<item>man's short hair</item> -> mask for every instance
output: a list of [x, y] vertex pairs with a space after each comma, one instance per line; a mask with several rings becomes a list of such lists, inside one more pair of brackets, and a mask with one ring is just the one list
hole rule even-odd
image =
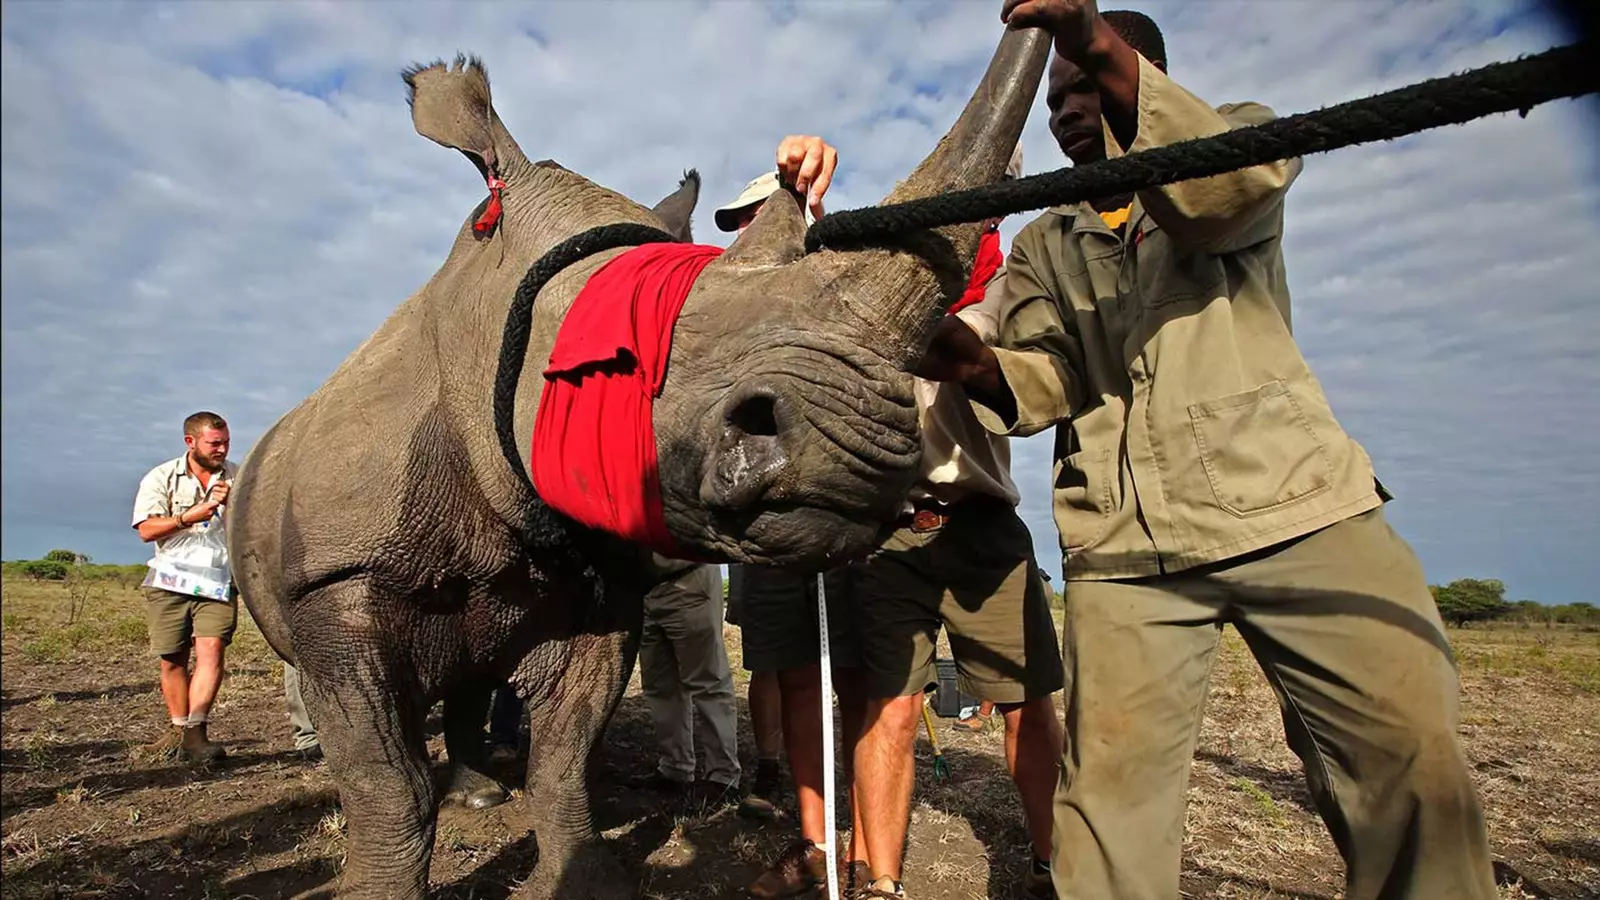
[[1128, 10], [1113, 10], [1101, 12], [1101, 18], [1129, 45], [1147, 59], [1165, 71], [1168, 66], [1163, 34], [1154, 21], [1148, 16], [1140, 12]]
[[198, 437], [206, 428], [220, 430], [228, 428], [227, 422], [218, 414], [208, 411], [201, 411], [192, 414], [185, 419], [183, 425], [185, 435]]

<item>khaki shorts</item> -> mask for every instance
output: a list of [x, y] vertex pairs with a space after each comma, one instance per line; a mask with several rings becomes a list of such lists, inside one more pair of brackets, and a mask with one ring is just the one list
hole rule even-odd
[[891, 534], [874, 556], [852, 566], [869, 697], [885, 698], [919, 693], [937, 684], [935, 653], [940, 626], [947, 630], [962, 693], [997, 703], [1018, 703], [1052, 694], [1064, 686], [1063, 668], [1048, 594], [1034, 558], [1032, 540], [1024, 523], [1008, 503], [988, 498], [975, 498], [943, 508], [948, 519], [929, 528], [902, 527]]
[[[756, 566], [744, 566], [742, 576], [732, 583], [737, 587], [741, 634], [743, 667], [750, 672], [775, 672], [820, 662], [820, 635], [817, 611], [816, 576]], [[860, 666], [861, 654], [852, 584], [845, 570], [833, 570], [825, 576], [829, 632], [829, 651], [833, 670]]]
[[224, 646], [230, 645], [237, 623], [237, 592], [226, 601], [205, 600], [155, 588], [142, 588], [147, 607], [147, 628], [152, 652], [160, 657], [187, 652], [194, 637], [221, 638]]

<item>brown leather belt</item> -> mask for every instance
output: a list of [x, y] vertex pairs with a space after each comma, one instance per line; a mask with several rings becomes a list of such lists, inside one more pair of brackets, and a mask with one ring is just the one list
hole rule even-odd
[[951, 517], [947, 513], [943, 513], [930, 509], [916, 509], [909, 517], [908, 525], [914, 533], [928, 533], [940, 530], [949, 522]]

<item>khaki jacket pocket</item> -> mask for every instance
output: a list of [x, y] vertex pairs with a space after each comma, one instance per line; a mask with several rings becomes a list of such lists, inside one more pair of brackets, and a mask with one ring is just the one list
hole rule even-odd
[[1117, 507], [1114, 492], [1114, 466], [1110, 451], [1105, 449], [1078, 451], [1056, 462], [1054, 477], [1054, 512], [1064, 548], [1069, 552], [1082, 550], [1093, 546], [1104, 538]]
[[1327, 491], [1333, 484], [1333, 469], [1328, 454], [1289, 386], [1279, 379], [1252, 390], [1190, 405], [1187, 410], [1199, 455], [1218, 505], [1235, 516], [1246, 517], [1270, 513]]

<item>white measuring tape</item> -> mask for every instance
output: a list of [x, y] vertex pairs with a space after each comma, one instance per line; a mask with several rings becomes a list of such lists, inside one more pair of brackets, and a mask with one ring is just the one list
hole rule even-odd
[[823, 739], [823, 795], [825, 810], [825, 849], [828, 895], [829, 900], [839, 900], [839, 894], [835, 823], [836, 819], [835, 800], [835, 760], [831, 663], [824, 577], [820, 572], [817, 576], [817, 594], [820, 652], [822, 725]]

